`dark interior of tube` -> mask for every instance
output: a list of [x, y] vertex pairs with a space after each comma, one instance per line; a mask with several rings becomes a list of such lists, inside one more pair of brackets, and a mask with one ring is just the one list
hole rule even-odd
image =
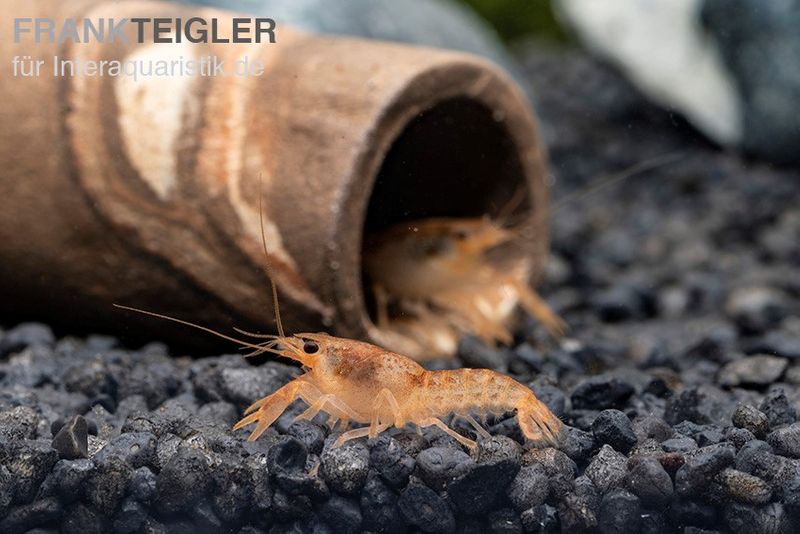
[[[501, 118], [493, 115], [493, 111], [482, 104], [467, 98], [456, 98], [443, 102], [420, 114], [407, 125], [392, 145], [377, 176], [370, 199], [364, 229], [364, 237], [400, 222], [435, 217], [507, 217], [509, 221], [520, 220], [531, 207], [528, 201], [527, 187], [517, 149]], [[374, 310], [368, 280], [364, 277], [364, 294], [371, 314]]]

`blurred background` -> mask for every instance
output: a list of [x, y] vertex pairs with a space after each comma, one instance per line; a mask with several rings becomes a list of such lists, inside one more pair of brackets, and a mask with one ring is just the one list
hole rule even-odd
[[571, 39], [556, 19], [550, 0], [536, 0], [532, 1], [520, 0], [462, 0], [464, 4], [468, 5], [484, 18], [499, 34], [503, 41], [512, 45], [532, 36], [543, 41], [558, 43], [568, 43]]
[[647, 100], [684, 118], [713, 143], [771, 161], [792, 162], [800, 158], [800, 63], [800, 37], [800, 1], [761, 2], [757, 0], [621, 0], [609, 3], [586, 0], [409, 0], [397, 3], [390, 0], [345, 0], [334, 3], [311, 0], [288, 2], [277, 0], [182, 0], [186, 2], [219, 6], [270, 16], [296, 26], [327, 33], [347, 34], [461, 50], [482, 55], [504, 66], [530, 95], [532, 88], [520, 71], [530, 51], [554, 47], [566, 50], [582, 48], [623, 75]]
[[[127, 334], [134, 318], [115, 311], [116, 330], [103, 331], [91, 320], [72, 327], [63, 316], [48, 320], [49, 294], [36, 313], [21, 313], [26, 297], [3, 297], [0, 360], [0, 531], [123, 532], [401, 532], [405, 531], [540, 532], [800, 532], [800, 196], [800, 0], [284, 0], [182, 0], [266, 16], [307, 30], [399, 41], [472, 52], [503, 65], [530, 98], [548, 156], [549, 257], [538, 291], [571, 328], [564, 339], [553, 339], [534, 319], [522, 319], [508, 345], [492, 346], [471, 335], [461, 338], [454, 358], [431, 363], [431, 368], [491, 368], [524, 383], [571, 428], [561, 450], [535, 449], [522, 453], [514, 418], [489, 418], [493, 444], [474, 460], [443, 435], [402, 432], [331, 453], [332, 432], [320, 425], [292, 420], [305, 406], [294, 405], [259, 442], [249, 443], [229, 430], [248, 404], [296, 376], [297, 369], [272, 360], [259, 366], [237, 354], [192, 359], [200, 353], [156, 342], [182, 326], [156, 321], [147, 322], [147, 341]], [[138, 272], [99, 255], [83, 262], [91, 276], [105, 268], [123, 290], [151, 272], [181, 282], [161, 261]], [[488, 145], [445, 143], [430, 150], [437, 162], [466, 153], [480, 160]], [[457, 194], [471, 181], [457, 172], [442, 176]], [[180, 287], [157, 293], [166, 312], [179, 299]], [[245, 293], [240, 301], [265, 296], [259, 314], [269, 307], [267, 290]], [[28, 265], [39, 267], [45, 250], [31, 249]], [[428, 130], [431, 139], [441, 136], [450, 116]], [[137, 227], [131, 224], [107, 243], [126, 240]], [[480, 121], [471, 139], [486, 140], [486, 121]], [[12, 282], [23, 271], [1, 261]], [[331, 135], [312, 147], [335, 145], [339, 136]], [[85, 151], [92, 156], [104, 148], [98, 142]], [[42, 155], [58, 151], [31, 143]], [[491, 172], [486, 182], [501, 182], [502, 175]], [[112, 316], [106, 302], [94, 312]], [[202, 323], [220, 329], [219, 316]], [[201, 312], [217, 303], [209, 294]]]

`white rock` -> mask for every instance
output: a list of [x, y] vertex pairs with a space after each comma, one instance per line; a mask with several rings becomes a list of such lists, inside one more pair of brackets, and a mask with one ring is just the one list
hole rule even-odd
[[735, 82], [724, 66], [715, 42], [703, 30], [700, 19], [701, 0], [556, 0], [554, 5], [560, 18], [574, 30], [587, 47], [624, 71], [631, 81], [660, 105], [678, 110], [700, 130], [720, 144], [732, 146], [740, 143], [743, 136], [742, 104]]

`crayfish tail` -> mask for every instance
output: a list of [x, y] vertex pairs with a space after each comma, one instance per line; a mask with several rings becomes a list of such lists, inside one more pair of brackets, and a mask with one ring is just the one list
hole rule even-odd
[[551, 412], [547, 406], [534, 397], [532, 399], [526, 400], [524, 404], [518, 408], [518, 420], [520, 428], [527, 439], [539, 444], [558, 448], [563, 441], [565, 434], [565, 427], [561, 420]]

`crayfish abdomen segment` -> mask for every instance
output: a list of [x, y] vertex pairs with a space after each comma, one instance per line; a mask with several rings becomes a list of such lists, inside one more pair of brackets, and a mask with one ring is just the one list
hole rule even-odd
[[488, 369], [459, 369], [426, 372], [425, 385], [415, 396], [416, 412], [412, 420], [429, 416], [440, 417], [452, 412], [461, 415], [473, 413], [481, 415], [503, 413], [516, 410], [521, 430], [528, 439], [538, 442], [545, 442], [551, 445], [558, 445], [564, 424], [543, 404], [539, 401], [531, 390], [507, 376]]
[[430, 410], [440, 416], [449, 412], [464, 413], [471, 411], [484, 414], [514, 410], [526, 395], [532, 395], [531, 391], [509, 377], [487, 369], [459, 369], [430, 372], [426, 387], [420, 393]]

